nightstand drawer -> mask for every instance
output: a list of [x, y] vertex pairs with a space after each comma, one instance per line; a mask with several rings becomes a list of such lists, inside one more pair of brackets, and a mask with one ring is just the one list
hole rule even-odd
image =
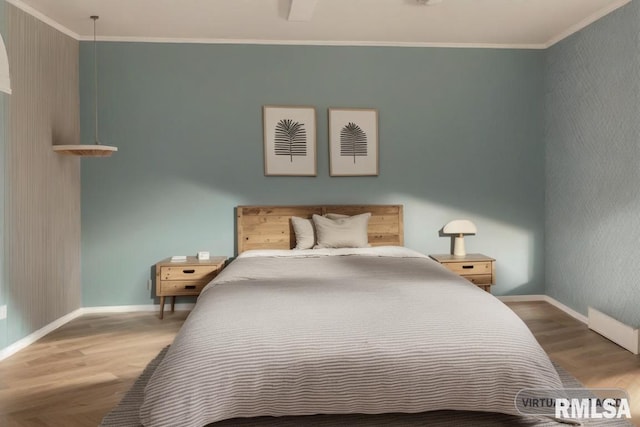
[[491, 285], [495, 284], [495, 259], [486, 256], [482, 254], [468, 254], [464, 256], [456, 256], [448, 254], [431, 254], [430, 257], [461, 277], [469, 281], [488, 292], [491, 292]]
[[197, 296], [209, 282], [211, 282], [224, 267], [228, 257], [221, 256], [213, 257], [207, 260], [201, 260], [193, 256], [187, 256], [185, 262], [173, 262], [170, 257], [155, 264], [156, 279], [156, 296], [160, 297], [160, 319], [163, 319], [165, 301], [166, 297], [172, 297], [171, 310], [173, 313], [175, 306], [175, 301], [177, 296]]
[[191, 281], [162, 281], [160, 284], [160, 288], [158, 292], [158, 296], [165, 295], [198, 295], [202, 290], [209, 282], [207, 281], [201, 281], [197, 282]]
[[205, 265], [200, 266], [196, 265], [184, 265], [182, 266], [177, 266], [161, 267], [160, 278], [162, 280], [188, 280], [213, 279], [217, 273], [219, 269], [217, 266]]
[[485, 274], [492, 275], [492, 262], [450, 262], [444, 264], [447, 268], [456, 273], [463, 276], [470, 275], [481, 275]]
[[493, 278], [494, 277], [490, 274], [486, 275], [463, 275], [462, 277], [467, 280], [477, 285], [479, 285], [492, 284]]

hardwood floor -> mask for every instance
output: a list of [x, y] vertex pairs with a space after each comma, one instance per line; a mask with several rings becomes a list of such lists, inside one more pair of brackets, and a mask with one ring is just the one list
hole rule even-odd
[[632, 413], [632, 420], [636, 426], [640, 426], [640, 356], [633, 354], [587, 328], [587, 326], [558, 309], [545, 302], [508, 303], [508, 305], [524, 320], [550, 358], [576, 377], [584, 386], [595, 388], [620, 388], [626, 390], [629, 396]]
[[170, 344], [186, 317], [188, 312], [177, 312], [166, 316], [163, 321], [158, 319], [157, 312], [86, 315], [72, 321], [23, 350], [0, 363], [0, 425], [10, 427], [36, 426], [65, 427], [97, 426], [105, 414], [117, 404], [145, 367], [163, 347]]
[[[86, 315], [74, 320], [8, 359], [0, 363], [0, 425], [10, 427], [73, 427], [96, 426], [105, 414], [117, 404], [147, 364], [162, 348], [170, 343], [186, 317], [186, 312], [167, 313], [164, 320], [159, 320], [156, 313], [139, 313]], [[588, 387], [617, 387], [626, 389], [630, 396], [634, 420], [637, 426], [640, 418], [640, 357], [634, 355], [587, 329], [585, 325], [545, 302], [508, 303], [527, 324], [550, 357], [575, 376]]]

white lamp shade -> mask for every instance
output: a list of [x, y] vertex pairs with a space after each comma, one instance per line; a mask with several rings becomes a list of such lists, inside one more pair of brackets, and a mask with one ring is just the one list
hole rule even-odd
[[451, 234], [455, 235], [453, 253], [454, 256], [464, 257], [466, 255], [466, 251], [464, 243], [464, 234], [477, 234], [477, 228], [474, 223], [468, 220], [455, 220], [446, 224], [443, 228], [442, 232], [445, 234]]
[[443, 229], [443, 233], [448, 234], [477, 234], [477, 228], [475, 224], [468, 220], [455, 220], [446, 224]]
[[8, 58], [6, 48], [3, 40], [0, 34], [0, 91], [11, 94], [11, 88], [9, 68]]

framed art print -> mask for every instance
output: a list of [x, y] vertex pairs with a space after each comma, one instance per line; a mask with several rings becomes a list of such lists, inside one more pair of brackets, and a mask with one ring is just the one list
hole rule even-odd
[[263, 106], [264, 139], [264, 167], [266, 176], [317, 176], [316, 157], [316, 113], [314, 107], [298, 106]]
[[330, 108], [329, 113], [329, 142], [330, 176], [378, 176], [378, 114], [376, 109], [346, 109]]

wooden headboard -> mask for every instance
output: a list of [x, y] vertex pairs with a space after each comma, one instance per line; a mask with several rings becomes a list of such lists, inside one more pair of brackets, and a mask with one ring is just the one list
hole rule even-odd
[[373, 246], [381, 246], [385, 245], [398, 246], [404, 246], [403, 217], [403, 205], [314, 205], [312, 206], [238, 206], [236, 210], [237, 218], [237, 253], [239, 254], [247, 250], [256, 249], [291, 249], [296, 246], [295, 237], [290, 218], [294, 216], [305, 218], [311, 218], [313, 214], [323, 215], [327, 213], [336, 213], [348, 215], [354, 215], [367, 212], [371, 213], [368, 229], [369, 243]]

